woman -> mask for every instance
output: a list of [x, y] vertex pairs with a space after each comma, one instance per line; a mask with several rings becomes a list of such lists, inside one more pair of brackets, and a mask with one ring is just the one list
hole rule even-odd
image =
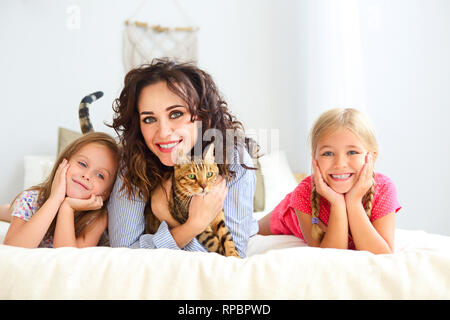
[[[242, 125], [229, 113], [226, 102], [222, 100], [210, 75], [191, 64], [179, 64], [166, 60], [155, 60], [149, 65], [145, 65], [130, 71], [126, 76], [123, 89], [113, 108], [116, 113], [112, 126], [119, 135], [123, 148], [123, 165], [112, 192], [108, 206], [109, 218], [109, 233], [111, 246], [116, 247], [183, 249], [189, 251], [208, 251], [197, 241], [196, 236], [205, 229], [223, 207], [225, 212], [226, 222], [241, 257], [245, 257], [249, 237], [257, 233], [258, 229], [257, 221], [253, 217], [253, 199], [255, 184], [255, 173], [251, 170], [252, 160], [244, 145]], [[171, 178], [177, 149], [194, 154], [200, 153], [211, 140], [208, 136], [210, 132], [215, 132], [215, 141], [216, 159], [222, 176], [211, 192], [204, 196], [193, 196], [189, 210], [189, 219], [181, 226], [171, 217], [168, 207], [168, 196], [171, 186]], [[145, 234], [144, 209], [149, 200], [153, 212], [162, 222], [156, 234]], [[216, 156], [222, 153], [223, 157]]]

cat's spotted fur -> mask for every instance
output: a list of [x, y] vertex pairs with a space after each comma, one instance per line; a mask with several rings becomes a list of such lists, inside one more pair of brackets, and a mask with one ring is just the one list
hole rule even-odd
[[[194, 195], [199, 195], [208, 193], [214, 185], [219, 173], [218, 165], [214, 162], [214, 147], [212, 143], [206, 150], [203, 159], [195, 159], [191, 160], [181, 153], [178, 156], [177, 163], [174, 167], [174, 173], [172, 176], [172, 186], [169, 201], [169, 210], [174, 219], [181, 224], [185, 223], [188, 217], [190, 201]], [[225, 256], [230, 256], [241, 257], [237, 251], [230, 232], [225, 223], [225, 217], [223, 208], [211, 223], [197, 238], [202, 245], [209, 251], [218, 253]], [[154, 234], [161, 223], [152, 212], [150, 200], [146, 208], [146, 232]]]

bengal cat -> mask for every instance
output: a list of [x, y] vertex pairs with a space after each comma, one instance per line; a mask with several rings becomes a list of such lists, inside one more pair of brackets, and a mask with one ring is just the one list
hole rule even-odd
[[[181, 224], [185, 223], [188, 217], [190, 202], [193, 196], [205, 194], [209, 192], [214, 185], [219, 174], [219, 170], [214, 158], [214, 145], [210, 144], [205, 151], [202, 159], [190, 159], [183, 153], [179, 151], [172, 178], [172, 184], [171, 193], [169, 197], [169, 210], [174, 219]], [[218, 253], [225, 256], [229, 256], [240, 257], [233, 240], [232, 236], [225, 223], [225, 217], [223, 208], [211, 223], [202, 233], [197, 236], [198, 241], [209, 251]], [[151, 200], [147, 205], [145, 214], [146, 218], [146, 232], [154, 234], [161, 223], [151, 211]]]

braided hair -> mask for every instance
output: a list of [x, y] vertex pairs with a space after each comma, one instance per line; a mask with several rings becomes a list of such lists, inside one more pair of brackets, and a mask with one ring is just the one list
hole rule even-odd
[[[366, 213], [369, 218], [371, 217], [371, 212], [373, 203], [375, 186], [375, 172], [373, 175], [373, 182], [371, 186], [364, 196], [363, 195], [362, 201]], [[312, 218], [319, 218], [320, 206], [320, 200], [321, 198], [319, 194], [316, 190], [315, 184], [313, 184], [313, 188], [312, 190], [310, 199], [311, 203], [312, 214]], [[312, 235], [313, 239], [318, 240], [322, 240], [325, 233], [319, 226], [318, 224], [312, 224]]]

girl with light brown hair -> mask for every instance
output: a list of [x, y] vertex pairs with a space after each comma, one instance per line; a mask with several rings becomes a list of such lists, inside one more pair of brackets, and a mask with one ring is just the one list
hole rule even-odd
[[120, 154], [120, 150], [115, 140], [106, 133], [98, 132], [91, 132], [82, 136], [67, 146], [61, 153], [56, 161], [51, 173], [46, 181], [23, 192], [14, 199], [10, 209], [12, 217], [11, 224], [5, 237], [3, 244], [30, 248], [41, 247], [58, 247], [69, 246], [82, 248], [97, 245], [107, 226], [107, 217], [106, 206], [116, 175]]

